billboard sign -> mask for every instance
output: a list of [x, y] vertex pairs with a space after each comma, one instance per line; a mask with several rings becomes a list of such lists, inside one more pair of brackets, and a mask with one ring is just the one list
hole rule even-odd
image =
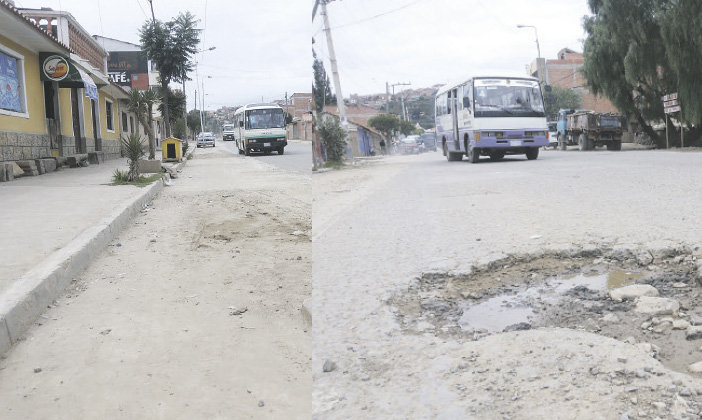
[[115, 51], [109, 53], [108, 64], [108, 75], [112, 82], [121, 86], [127, 86], [135, 88], [140, 88], [132, 84], [134, 75], [148, 75], [148, 64], [145, 55], [138, 51]]

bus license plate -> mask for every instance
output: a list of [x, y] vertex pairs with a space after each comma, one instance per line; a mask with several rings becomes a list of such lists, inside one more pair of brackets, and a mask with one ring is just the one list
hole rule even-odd
[[521, 146], [522, 144], [523, 143], [519, 140], [513, 140], [511, 141], [510, 142], [510, 146]]
[[271, 145], [271, 143], [264, 143], [264, 147], [270, 147]]

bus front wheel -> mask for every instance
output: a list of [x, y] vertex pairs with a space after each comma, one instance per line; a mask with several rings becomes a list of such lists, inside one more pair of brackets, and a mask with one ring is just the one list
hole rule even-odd
[[467, 154], [468, 160], [472, 163], [478, 163], [480, 155], [480, 151], [478, 148], [472, 147], [468, 147], [470, 145], [465, 145], [467, 146]]
[[284, 153], [284, 147], [280, 147], [278, 150], [278, 155], [283, 155]]
[[528, 160], [536, 160], [538, 157], [539, 152], [539, 148], [537, 147], [531, 147], [533, 148], [528, 148], [526, 152], [526, 156]]

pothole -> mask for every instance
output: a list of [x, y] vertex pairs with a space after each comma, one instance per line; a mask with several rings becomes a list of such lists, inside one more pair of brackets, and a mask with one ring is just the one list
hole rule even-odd
[[[543, 254], [536, 256], [511, 256], [482, 267], [476, 267], [470, 275], [452, 275], [445, 273], [425, 274], [414, 280], [408, 289], [393, 296], [388, 302], [396, 308], [395, 313], [404, 330], [409, 333], [448, 336], [462, 340], [478, 340], [488, 335], [506, 331], [544, 327], [561, 327], [588, 331], [642, 346], [667, 366], [678, 371], [687, 371], [690, 364], [702, 361], [702, 300], [696, 259], [688, 249], [666, 249], [651, 253], [616, 250], [593, 250], [585, 252]], [[626, 297], [621, 301], [612, 298], [610, 291], [637, 289], [633, 296]], [[638, 292], [652, 297], [635, 298]], [[644, 304], [662, 306], [645, 308]]]

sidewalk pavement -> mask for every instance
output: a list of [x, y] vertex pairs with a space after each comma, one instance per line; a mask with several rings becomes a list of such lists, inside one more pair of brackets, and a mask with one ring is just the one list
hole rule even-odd
[[144, 205], [149, 203], [163, 187], [163, 182], [156, 182], [144, 188], [129, 185], [111, 186], [113, 172], [117, 168], [125, 171], [128, 167], [126, 159], [118, 159], [83, 168], [65, 168], [55, 172], [33, 177], [24, 177], [0, 185], [0, 203], [4, 214], [0, 221], [0, 231], [3, 239], [0, 243], [0, 354], [6, 351], [66, 287], [75, 275], [89, 264]]

